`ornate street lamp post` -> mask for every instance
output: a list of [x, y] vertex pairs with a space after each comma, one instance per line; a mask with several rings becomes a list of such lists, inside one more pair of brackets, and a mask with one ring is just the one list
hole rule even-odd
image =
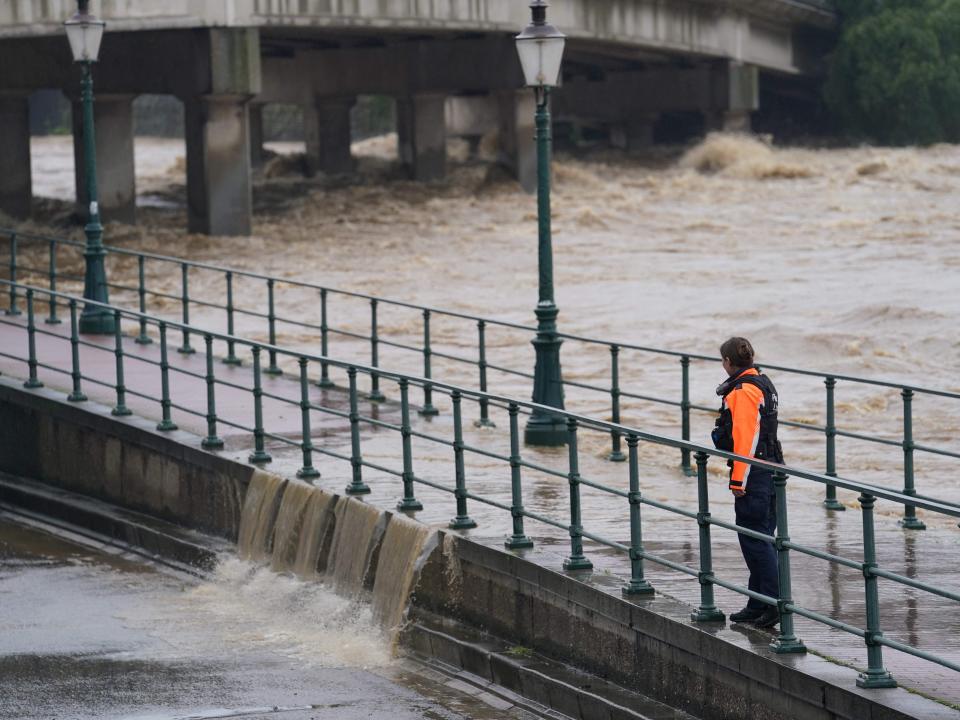
[[[97, 196], [92, 79], [92, 64], [97, 61], [105, 23], [89, 13], [89, 0], [78, 0], [78, 12], [64, 23], [74, 60], [80, 64], [82, 73], [81, 88], [81, 98], [83, 117], [83, 143], [86, 184], [88, 199], [88, 219], [85, 228], [86, 237], [84, 298], [105, 304], [109, 302], [104, 258], [106, 254], [102, 244], [103, 229], [100, 222]], [[107, 308], [85, 305], [79, 323], [80, 332], [95, 334], [113, 334], [115, 330], [113, 313]]]
[[[559, 311], [554, 301], [550, 196], [550, 171], [551, 137], [549, 103], [550, 89], [558, 85], [566, 37], [546, 21], [547, 1], [535, 0], [530, 3], [532, 21], [515, 40], [527, 87], [533, 87], [536, 94], [536, 133], [538, 189], [538, 225], [539, 299], [535, 312], [537, 319], [537, 336], [532, 342], [536, 353], [533, 395], [533, 401], [540, 404], [564, 409], [564, 399], [560, 358], [561, 339], [557, 336], [556, 319]], [[548, 411], [536, 411], [528, 420], [525, 431], [525, 442], [535, 445], [563, 445], [568, 437], [565, 418]]]

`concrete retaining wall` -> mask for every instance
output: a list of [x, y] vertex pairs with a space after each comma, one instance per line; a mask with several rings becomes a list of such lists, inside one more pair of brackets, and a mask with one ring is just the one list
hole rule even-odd
[[[661, 595], [629, 603], [616, 591], [590, 585], [507, 552], [443, 531], [441, 541], [424, 566], [412, 599], [413, 612], [450, 618], [537, 651], [704, 718], [723, 720], [889, 720], [957, 718], [956, 711], [898, 689], [866, 691], [854, 687], [855, 672], [814, 656], [777, 656], [767, 652], [764, 637], [746, 639], [722, 625], [698, 626], [688, 623], [689, 608]], [[158, 434], [147, 420], [111, 418], [108, 408], [88, 402], [80, 406], [63, 402], [61, 393], [22, 390], [14, 380], [0, 377], [0, 470], [98, 498], [191, 528], [236, 541], [244, 492], [252, 474], [251, 466], [196, 449], [198, 438], [185, 432]], [[464, 668], [510, 688], [517, 685], [497, 676], [501, 665], [460, 656]], [[594, 717], [580, 709], [573, 717]]]
[[[855, 687], [856, 672], [811, 654], [777, 656], [765, 650], [771, 637], [758, 633], [731, 641], [732, 632], [722, 624], [693, 625], [688, 620], [691, 608], [661, 595], [631, 603], [620, 596], [618, 588], [595, 587], [502, 550], [483, 545], [446, 532], [444, 540], [424, 568], [412, 601], [414, 609], [458, 620], [587, 671], [699, 717], [720, 720], [884, 720], [957, 718], [955, 711], [901, 690], [862, 690]], [[498, 683], [496, 666], [483, 667], [470, 670]]]
[[192, 434], [190, 443], [177, 439], [182, 433], [158, 434], [151, 423], [131, 417], [120, 422], [106, 414], [88, 411], [89, 401], [82, 406], [63, 403], [62, 394], [42, 391], [24, 392], [11, 381], [0, 377], [0, 470], [91, 496], [236, 542], [244, 493], [253, 468], [197, 449]]

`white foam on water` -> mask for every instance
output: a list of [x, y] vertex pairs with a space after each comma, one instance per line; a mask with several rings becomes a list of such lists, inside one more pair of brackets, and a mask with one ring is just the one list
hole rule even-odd
[[322, 667], [376, 667], [391, 663], [390, 644], [373, 620], [371, 607], [352, 598], [336, 594], [327, 584], [302, 580], [292, 575], [275, 573], [267, 567], [236, 558], [224, 558], [210, 580], [184, 592], [182, 611], [178, 615], [191, 616], [201, 630], [198, 636], [206, 639], [210, 651], [229, 654], [253, 647], [271, 651]]

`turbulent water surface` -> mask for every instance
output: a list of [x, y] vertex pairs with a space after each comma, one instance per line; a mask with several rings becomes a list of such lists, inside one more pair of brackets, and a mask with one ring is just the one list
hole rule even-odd
[[369, 605], [335, 594], [320, 582], [305, 582], [235, 558], [223, 558], [215, 574], [203, 581], [165, 572], [109, 547], [79, 546], [0, 515], [0, 575], [5, 599], [0, 631], [0, 717], [27, 720], [51, 718], [178, 720], [233, 717], [306, 719], [454, 720], [526, 717], [520, 711], [496, 709], [484, 701], [457, 691], [442, 675], [393, 655], [390, 643], [372, 619]]
[[[943, 145], [922, 149], [774, 149], [755, 139], [718, 135], [685, 152], [668, 148], [638, 159], [600, 150], [582, 157], [560, 156], [555, 160], [554, 255], [560, 327], [564, 332], [714, 355], [719, 342], [732, 334], [748, 335], [758, 350], [758, 361], [895, 380], [957, 391], [957, 340], [951, 324], [960, 303], [954, 274], [960, 265], [960, 225], [955, 198], [960, 186], [960, 147]], [[489, 162], [465, 160], [460, 146], [452, 146], [451, 174], [444, 183], [425, 185], [404, 181], [395, 162], [395, 140], [385, 136], [356, 145], [360, 171], [354, 181], [302, 180], [296, 154], [271, 159], [255, 187], [255, 230], [251, 238], [203, 237], [184, 233], [182, 142], [138, 137], [136, 147], [140, 201], [140, 208], [141, 226], [108, 225], [107, 242], [531, 325], [537, 270], [535, 202]], [[899, 439], [902, 403], [897, 390], [840, 383], [836, 392], [839, 427]], [[624, 390], [679, 400], [680, 371], [676, 359], [625, 350], [620, 359]], [[839, 471], [896, 486], [902, 474], [900, 450], [841, 438]], [[70, 197], [69, 138], [34, 138], [35, 193], [64, 200]], [[960, 426], [960, 402], [919, 396], [914, 401], [917, 442], [958, 449], [952, 440]], [[784, 417], [803, 422], [824, 423], [822, 380], [776, 374]], [[564, 377], [609, 388], [609, 357], [606, 349], [568, 340], [563, 347]], [[489, 362], [527, 371], [533, 365], [528, 333], [487, 328]], [[476, 358], [475, 323], [434, 316], [432, 330], [435, 349]], [[422, 336], [420, 312], [380, 305], [380, 335], [416, 345]], [[279, 316], [320, 323], [317, 292], [279, 284], [276, 297]], [[672, 434], [679, 432], [677, 409], [625, 399], [625, 420]], [[330, 325], [360, 333], [370, 331], [367, 301], [330, 295]], [[787, 431], [789, 460], [820, 469], [823, 465], [823, 434]], [[692, 401], [712, 406], [719, 367], [694, 362]], [[608, 394], [568, 388], [568, 406], [608, 417]], [[193, 272], [191, 295], [224, 304], [223, 276]], [[180, 274], [169, 265], [147, 265], [149, 288], [178, 296]], [[265, 284], [237, 278], [235, 290], [238, 306], [264, 311]], [[420, 355], [381, 346], [382, 365], [419, 372]], [[435, 375], [475, 384], [476, 369], [434, 358]], [[317, 350], [317, 332], [280, 323], [281, 341]], [[491, 390], [529, 396], [528, 380], [491, 372]], [[366, 359], [367, 346], [334, 334], [331, 355]], [[918, 454], [917, 477], [948, 474], [953, 462]], [[133, 283], [136, 268], [129, 258], [111, 259], [111, 279]], [[223, 326], [223, 312], [194, 306], [192, 320]], [[39, 215], [55, 227], [69, 207], [49, 201]], [[240, 317], [238, 331], [265, 338], [264, 320]], [[148, 309], [177, 315], [177, 301], [154, 297]], [[710, 418], [694, 414], [694, 437], [705, 438]], [[272, 147], [288, 153], [298, 149], [290, 144]], [[59, 259], [66, 269], [80, 256]]]

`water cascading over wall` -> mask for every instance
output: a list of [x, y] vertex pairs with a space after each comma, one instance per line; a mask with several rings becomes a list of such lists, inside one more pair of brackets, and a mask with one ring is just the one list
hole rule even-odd
[[395, 631], [400, 625], [420, 567], [434, 544], [435, 533], [426, 526], [401, 516], [386, 513], [357, 499], [340, 497], [307, 484], [291, 481], [257, 470], [251, 479], [243, 505], [239, 534], [238, 551], [241, 558], [268, 564], [274, 572], [290, 572], [305, 580], [325, 580], [338, 594], [370, 601], [374, 617], [382, 628]]

